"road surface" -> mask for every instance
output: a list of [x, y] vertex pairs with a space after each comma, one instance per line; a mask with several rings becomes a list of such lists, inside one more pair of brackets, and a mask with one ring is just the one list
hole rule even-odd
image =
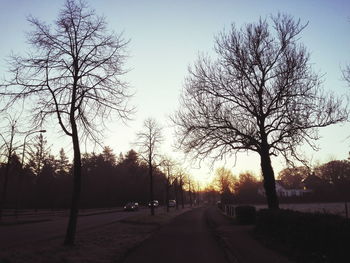
[[[63, 218], [55, 218], [51, 221], [40, 222], [27, 224], [13, 225], [6, 225], [0, 226], [0, 249], [16, 246], [20, 246], [39, 241], [59, 237], [64, 237], [68, 222], [68, 216]], [[144, 213], [149, 213], [148, 209], [140, 209], [139, 211], [131, 212], [119, 212], [107, 213], [85, 216], [79, 216], [77, 226], [77, 231], [83, 231], [83, 230], [108, 224], [121, 220], [132, 215]]]
[[208, 225], [206, 216], [207, 208], [198, 208], [183, 214], [177, 217], [169, 224], [165, 226], [157, 233], [128, 255], [122, 263], [137, 263], [141, 262], [164, 263], [182, 262], [219, 263], [227, 263], [224, 250], [221, 248]]

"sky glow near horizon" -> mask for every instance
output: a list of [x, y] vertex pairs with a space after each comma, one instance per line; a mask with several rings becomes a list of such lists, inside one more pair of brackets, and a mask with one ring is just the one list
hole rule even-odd
[[[233, 22], [238, 28], [247, 23], [256, 22], [260, 17], [264, 18], [279, 12], [288, 14], [308, 25], [301, 35], [300, 43], [304, 44], [311, 55], [314, 70], [323, 74], [324, 86], [326, 90], [331, 90], [340, 95], [350, 94], [350, 90], [342, 79], [341, 68], [350, 62], [350, 2], [345, 0], [327, 1], [312, 0], [308, 1], [269, 1], [225, 1], [187, 0], [173, 1], [164, 0], [154, 1], [88, 0], [90, 7], [96, 10], [97, 15], [105, 15], [109, 29], [123, 33], [125, 38], [131, 40], [128, 49], [130, 56], [125, 67], [131, 69], [125, 78], [136, 93], [130, 103], [138, 109], [132, 120], [125, 125], [120, 120], [110, 124], [103, 143], [113, 149], [115, 154], [124, 153], [133, 148], [137, 150], [135, 143], [137, 132], [141, 130], [144, 119], [150, 117], [155, 118], [164, 128], [164, 141], [162, 152], [184, 163], [189, 173], [202, 182], [209, 182], [215, 173], [210, 168], [210, 162], [203, 161], [200, 168], [188, 161], [182, 161], [182, 154], [178, 153], [172, 148], [174, 135], [169, 117], [178, 107], [178, 101], [189, 64], [193, 64], [199, 54], [204, 53], [214, 56], [214, 37], [224, 29], [229, 29]], [[4, 60], [11, 52], [25, 54], [27, 47], [25, 34], [30, 28], [26, 18], [31, 15], [51, 24], [57, 16], [65, 0], [46, 1], [34, 0], [0, 0], [0, 33], [1, 37], [0, 62], [0, 76], [6, 76], [7, 67]], [[350, 134], [349, 123], [320, 129], [322, 138], [318, 143], [321, 151], [315, 152], [306, 147], [301, 148], [313, 165], [335, 159], [347, 159], [350, 142], [347, 138]], [[249, 152], [237, 155], [236, 162], [231, 158], [214, 164], [214, 168], [224, 165], [236, 175], [247, 170], [260, 175], [260, 161], [257, 155]], [[57, 154], [62, 146], [68, 154], [72, 153], [69, 138], [63, 135], [55, 121], [48, 129], [47, 138], [53, 154]], [[273, 164], [276, 174], [285, 166], [281, 158], [273, 158]], [[95, 149], [89, 144], [86, 149], [89, 153]], [[95, 152], [102, 151], [96, 147]]]

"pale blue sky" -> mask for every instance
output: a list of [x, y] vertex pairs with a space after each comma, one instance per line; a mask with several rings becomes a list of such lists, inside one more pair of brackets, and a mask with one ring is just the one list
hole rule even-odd
[[[199, 0], [193, 1], [174, 1], [88, 0], [89, 5], [99, 14], [105, 16], [111, 29], [117, 32], [123, 31], [126, 39], [130, 38], [128, 67], [132, 69], [126, 77], [136, 94], [131, 103], [138, 108], [133, 121], [126, 126], [119, 122], [110, 125], [110, 131], [106, 133], [105, 144], [111, 146], [117, 153], [129, 150], [135, 140], [135, 132], [141, 129], [143, 120], [148, 117], [154, 117], [165, 127], [169, 126], [168, 116], [174, 112], [178, 106], [178, 99], [187, 70], [188, 65], [192, 63], [201, 51], [213, 55], [213, 44], [214, 36], [234, 23], [239, 27], [244, 24], [256, 21], [261, 18], [279, 12], [291, 14], [305, 23], [310, 23], [301, 36], [301, 40], [311, 53], [311, 58], [315, 70], [325, 74], [324, 79], [325, 88], [332, 90], [339, 94], [349, 93], [345, 82], [341, 80], [341, 68], [350, 62], [350, 1], [341, 0], [335, 1], [314, 0], [278, 1], [248, 1]], [[30, 14], [47, 22], [52, 22], [65, 0], [0, 0], [0, 33], [1, 37], [0, 60], [0, 75], [6, 75], [6, 69], [2, 60], [12, 51], [24, 53], [26, 48], [24, 32], [29, 29], [26, 17]], [[350, 133], [349, 125], [338, 126], [323, 129], [321, 133], [324, 137], [319, 143], [321, 150], [317, 153], [307, 151], [309, 157], [314, 162], [324, 162], [332, 158], [345, 159], [348, 155], [350, 141], [345, 139]], [[229, 160], [227, 167], [232, 168], [234, 175], [246, 170], [250, 170], [258, 174], [260, 170], [260, 162], [256, 155], [245, 154], [238, 156], [236, 167]], [[47, 135], [54, 151], [63, 146], [69, 150], [69, 141], [57, 135], [58, 126], [52, 126]], [[172, 128], [165, 128], [166, 142], [162, 150], [169, 153], [173, 151], [170, 146], [173, 142]], [[212, 172], [205, 168], [191, 171], [208, 181]], [[277, 158], [274, 163], [276, 173], [283, 167]], [[55, 143], [59, 138], [60, 144]]]

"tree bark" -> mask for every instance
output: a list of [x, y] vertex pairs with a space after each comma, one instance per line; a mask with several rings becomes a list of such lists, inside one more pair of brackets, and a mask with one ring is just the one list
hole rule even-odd
[[73, 176], [73, 189], [69, 220], [68, 224], [67, 229], [64, 245], [69, 246], [74, 245], [77, 223], [78, 214], [79, 210], [79, 203], [81, 188], [81, 156], [80, 149], [78, 132], [75, 113], [76, 109], [77, 97], [77, 84], [79, 79], [78, 76], [79, 69], [78, 66], [78, 60], [75, 58], [73, 58], [74, 74], [74, 78], [72, 94], [71, 102], [70, 107], [70, 114], [71, 134], [73, 146], [74, 153]]
[[261, 167], [264, 180], [264, 184], [265, 192], [269, 209], [279, 209], [279, 204], [276, 192], [274, 172], [271, 163], [271, 161], [267, 144], [268, 143], [264, 144], [263, 142], [262, 148], [260, 153], [261, 161]]
[[74, 244], [77, 223], [77, 219], [79, 210], [79, 203], [81, 188], [81, 159], [80, 148], [77, 129], [75, 122], [72, 126], [72, 137], [74, 153], [74, 157], [73, 178], [74, 176], [73, 183], [73, 189], [71, 206], [69, 219], [64, 245], [70, 246]]

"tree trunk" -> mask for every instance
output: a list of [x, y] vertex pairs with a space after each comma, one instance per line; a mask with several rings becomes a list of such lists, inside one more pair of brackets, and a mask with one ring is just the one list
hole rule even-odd
[[169, 178], [167, 178], [166, 183], [166, 198], [165, 203], [166, 207], [166, 211], [169, 212], [169, 189], [170, 187]]
[[274, 172], [271, 163], [271, 161], [268, 148], [265, 143], [265, 145], [263, 145], [260, 153], [261, 161], [261, 167], [264, 180], [264, 184], [265, 192], [267, 200], [268, 208], [271, 209], [279, 209], [279, 204], [276, 192]]
[[79, 142], [76, 124], [72, 125], [72, 137], [74, 153], [74, 161], [73, 178], [74, 176], [72, 197], [69, 220], [64, 244], [65, 245], [69, 246], [74, 245], [74, 243], [76, 230], [78, 213], [79, 207], [79, 203], [81, 188], [81, 158]]
[[180, 184], [181, 196], [181, 200], [182, 210], [184, 207], [184, 194], [183, 191], [184, 193], [183, 188], [183, 183], [181, 179]]
[[178, 210], [178, 200], [179, 202], [178, 197], [178, 185], [177, 178], [174, 183], [175, 198], [176, 202], [176, 210]]
[[5, 207], [6, 200], [7, 196], [7, 190], [9, 169], [9, 161], [6, 165], [5, 171], [4, 182], [2, 192], [2, 196], [0, 202], [0, 222], [2, 219], [3, 210]]
[[189, 192], [190, 204], [191, 208], [193, 206], [192, 193], [191, 184], [189, 184]]
[[8, 150], [7, 161], [5, 169], [4, 181], [3, 185], [2, 194], [0, 202], [0, 221], [2, 221], [3, 210], [5, 207], [7, 196], [7, 192], [8, 180], [9, 172], [11, 161], [12, 154], [13, 136], [14, 128], [12, 125], [12, 129], [11, 136], [10, 145]]
[[149, 170], [150, 186], [150, 199], [151, 211], [151, 215], [153, 216], [155, 215], [154, 206], [153, 199], [154, 201], [153, 188], [153, 173], [152, 160], [150, 156], [149, 159]]

